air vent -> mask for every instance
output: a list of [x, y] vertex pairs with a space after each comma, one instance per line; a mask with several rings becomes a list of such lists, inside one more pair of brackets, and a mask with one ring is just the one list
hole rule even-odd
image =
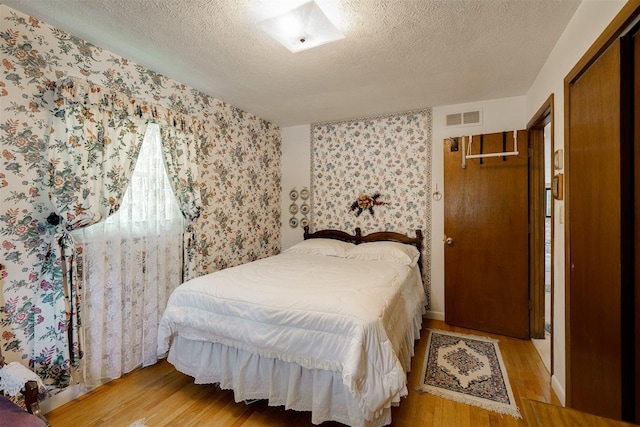
[[481, 111], [477, 110], [476, 111], [472, 111], [463, 113], [463, 124], [479, 124], [480, 122], [480, 112]]
[[456, 113], [454, 114], [450, 114], [446, 115], [446, 126], [457, 126], [462, 124], [462, 114], [460, 113]]
[[482, 117], [481, 110], [475, 110], [473, 111], [469, 111], [457, 113], [447, 114], [445, 117], [446, 127], [454, 126], [458, 126], [479, 125], [482, 121]]

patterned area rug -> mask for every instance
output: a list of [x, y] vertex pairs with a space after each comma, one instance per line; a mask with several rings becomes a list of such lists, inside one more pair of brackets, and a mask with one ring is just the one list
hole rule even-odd
[[416, 390], [429, 393], [442, 397], [520, 418], [519, 410], [515, 402], [501, 355], [497, 344], [498, 340], [479, 336], [461, 334], [436, 330], [431, 330], [422, 374], [423, 382]]

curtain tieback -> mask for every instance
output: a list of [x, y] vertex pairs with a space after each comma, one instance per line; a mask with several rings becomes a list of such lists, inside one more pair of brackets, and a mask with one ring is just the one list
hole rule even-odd
[[47, 218], [47, 222], [51, 225], [55, 225], [56, 227], [60, 223], [62, 218], [54, 212], [51, 212]]
[[185, 231], [189, 236], [187, 240], [187, 247], [190, 247], [192, 242], [195, 241], [195, 231], [194, 222], [200, 217], [202, 210], [200, 207], [197, 207], [192, 215], [184, 215], [188, 222], [188, 224]]
[[[75, 281], [77, 277], [76, 248], [75, 241], [65, 222], [60, 221], [57, 225], [54, 237], [59, 244], [61, 258], [60, 263], [62, 275], [62, 286], [67, 305], [66, 310], [71, 314], [77, 310], [76, 306], [78, 297], [75, 287]], [[82, 358], [82, 349], [78, 351], [78, 358], [74, 358], [74, 341], [73, 337], [74, 329], [74, 315], [69, 315], [67, 322], [67, 328], [69, 351], [72, 366], [78, 366], [79, 362], [79, 358]], [[63, 218], [58, 216], [59, 221]]]

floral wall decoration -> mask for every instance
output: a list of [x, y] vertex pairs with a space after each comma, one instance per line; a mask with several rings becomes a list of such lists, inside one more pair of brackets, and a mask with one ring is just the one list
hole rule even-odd
[[[44, 243], [55, 228], [46, 221], [52, 209], [40, 182], [47, 174], [43, 153], [47, 151], [48, 114], [50, 106], [45, 103], [45, 95], [54, 82], [72, 75], [194, 118], [203, 123], [204, 133], [198, 151], [202, 208], [200, 217], [194, 222], [195, 249], [185, 261], [189, 276], [193, 277], [274, 254], [280, 251], [281, 133], [277, 126], [67, 33], [0, 4], [0, 98], [2, 107], [0, 111], [0, 262], [6, 268], [0, 272], [2, 291], [0, 302], [0, 344], [7, 361], [20, 360], [26, 365], [47, 367], [35, 370], [50, 384], [56, 383], [54, 378], [69, 367], [69, 360], [65, 360], [53, 345], [45, 353], [34, 354], [34, 340], [49, 341], [49, 336], [36, 336], [33, 325], [43, 323], [51, 324], [50, 334], [64, 334], [65, 323], [46, 318], [34, 304], [32, 299], [37, 286], [46, 286], [39, 278], [46, 249]], [[65, 296], [45, 289], [49, 300], [54, 301]], [[65, 313], [58, 313], [59, 318], [64, 319]]]
[[361, 193], [357, 198], [355, 202], [354, 201], [350, 207], [350, 211], [355, 211], [355, 215], [358, 216], [364, 211], [368, 211], [371, 215], [375, 214], [374, 210], [374, 206], [379, 206], [389, 204], [378, 200], [382, 194], [376, 192], [373, 196], [363, 193]]
[[[431, 224], [431, 188], [432, 114], [431, 108], [390, 115], [311, 125], [311, 155], [312, 165], [311, 178], [312, 206], [310, 222], [312, 229], [339, 229], [353, 233], [356, 227], [360, 227], [363, 233], [382, 231], [394, 231], [414, 235], [416, 229], [421, 229], [425, 237], [423, 257], [423, 277], [426, 292], [429, 297]], [[377, 190], [372, 196], [367, 189]], [[384, 209], [374, 208], [383, 203]], [[354, 201], [354, 194], [362, 197]], [[370, 213], [360, 215], [364, 211]]]

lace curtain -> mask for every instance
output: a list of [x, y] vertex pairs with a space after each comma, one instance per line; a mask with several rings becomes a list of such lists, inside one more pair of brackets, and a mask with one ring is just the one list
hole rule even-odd
[[[29, 314], [33, 320], [33, 344], [30, 363], [36, 373], [48, 383], [60, 387], [67, 386], [83, 355], [81, 344], [82, 321], [77, 268], [77, 251], [72, 232], [103, 221], [119, 209], [123, 195], [129, 183], [148, 122], [156, 122], [167, 135], [177, 134], [163, 150], [169, 172], [174, 175], [172, 182], [181, 209], [189, 223], [198, 217], [200, 200], [198, 183], [197, 154], [199, 139], [203, 137], [201, 124], [195, 120], [77, 78], [71, 77], [50, 85], [47, 97], [51, 106], [46, 158], [49, 173], [43, 191], [51, 201], [52, 212], [48, 219], [52, 227], [46, 254], [42, 260], [39, 282]], [[151, 253], [146, 252], [135, 264], [145, 272], [151, 261]], [[174, 258], [180, 258], [181, 250], [179, 245], [174, 253]], [[191, 238], [184, 251], [191, 254]], [[131, 344], [125, 335], [125, 346]], [[110, 301], [105, 299], [104, 304], [109, 307]], [[171, 132], [172, 127], [181, 132]], [[145, 320], [153, 318], [145, 315]]]
[[158, 125], [149, 123], [131, 181], [119, 210], [105, 221], [73, 233], [82, 250], [80, 274], [83, 292], [84, 360], [85, 383], [91, 386], [116, 378], [140, 366], [146, 366], [156, 363], [158, 323], [171, 291], [182, 282], [182, 247], [185, 222], [165, 171]]

